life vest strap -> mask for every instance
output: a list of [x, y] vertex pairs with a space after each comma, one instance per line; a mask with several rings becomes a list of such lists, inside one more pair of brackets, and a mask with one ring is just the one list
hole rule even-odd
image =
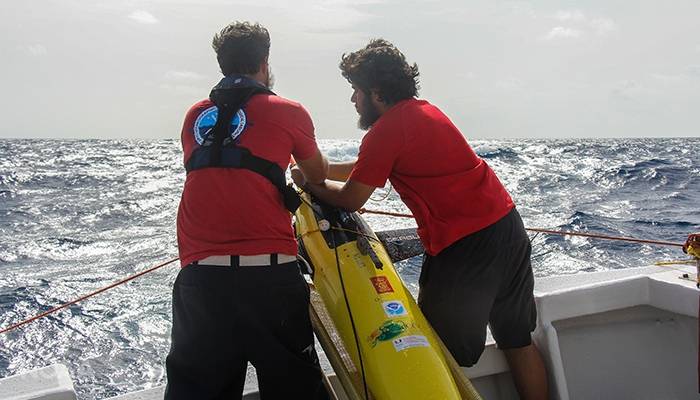
[[[211, 91], [210, 98], [218, 108], [217, 120], [212, 132], [213, 140], [206, 142], [195, 149], [185, 165], [187, 173], [204, 168], [224, 168], [247, 169], [264, 177], [276, 187], [282, 196], [284, 205], [293, 214], [301, 204], [302, 200], [298, 194], [291, 186], [287, 186], [284, 172], [279, 165], [271, 161], [255, 156], [247, 148], [241, 147], [232, 141], [227, 141], [229, 127], [236, 114], [253, 95], [265, 93], [275, 95], [272, 91], [257, 84], [251, 84], [249, 79], [236, 78], [232, 87], [226, 82], [233, 78], [226, 78]], [[236, 85], [240, 81], [240, 85]]]
[[[215, 147], [211, 146], [205, 146], [195, 150], [186, 165], [186, 169], [187, 173], [197, 170], [207, 168], [224, 168], [245, 169], [256, 173], [264, 177], [274, 185], [282, 195], [285, 206], [290, 212], [294, 213], [301, 203], [301, 199], [298, 194], [291, 186], [287, 186], [284, 172], [277, 164], [268, 160], [253, 155], [248, 149], [239, 146], [223, 147], [217, 152]], [[216, 154], [220, 157], [216, 165], [212, 164], [212, 159]]]

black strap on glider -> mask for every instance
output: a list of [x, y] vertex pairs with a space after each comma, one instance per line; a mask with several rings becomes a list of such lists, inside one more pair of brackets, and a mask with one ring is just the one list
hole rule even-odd
[[214, 127], [203, 144], [195, 150], [187, 162], [186, 167], [187, 172], [205, 168], [228, 168], [247, 169], [264, 177], [274, 185], [282, 195], [284, 206], [293, 214], [302, 202], [298, 194], [291, 186], [287, 186], [284, 171], [274, 162], [255, 156], [246, 148], [238, 146], [229, 135], [229, 129], [232, 120], [240, 109], [253, 96], [261, 93], [274, 94], [272, 91], [258, 84], [227, 87], [222, 87], [221, 83], [211, 91], [210, 98], [218, 109], [217, 121]]

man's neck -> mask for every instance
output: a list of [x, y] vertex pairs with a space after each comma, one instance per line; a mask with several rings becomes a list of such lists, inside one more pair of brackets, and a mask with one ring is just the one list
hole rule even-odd
[[222, 82], [228, 82], [228, 85], [230, 85], [238, 82], [238, 80], [243, 79], [251, 84], [256, 84], [266, 88], [270, 88], [265, 83], [265, 79], [264, 74], [261, 78], [260, 74], [249, 74], [234, 73], [227, 75], [223, 78]]
[[392, 108], [396, 103], [385, 103], [380, 101], [376, 101], [378, 102], [375, 102], [375, 106], [380, 115], [382, 115]]
[[257, 73], [253, 74], [241, 74], [244, 76], [248, 78], [257, 82], [266, 87], [268, 87], [268, 77], [266, 72], [267, 71], [262, 68], [260, 68], [260, 69]]
[[257, 82], [263, 85], [264, 85], [265, 79], [264, 74], [260, 73], [252, 74], [254, 75], [248, 74], [241, 74], [241, 75]]

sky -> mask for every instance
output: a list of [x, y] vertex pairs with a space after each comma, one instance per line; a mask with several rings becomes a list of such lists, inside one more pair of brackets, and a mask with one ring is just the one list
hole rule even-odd
[[383, 0], [126, 0], [32, 0], [0, 2], [0, 138], [179, 138], [185, 112], [194, 103], [208, 96], [209, 90], [221, 77], [211, 45], [212, 35], [233, 20], [259, 21], [269, 29], [272, 42], [270, 61], [276, 80], [274, 89], [279, 95], [301, 102], [312, 114], [318, 139], [361, 138], [349, 85], [341, 76], [338, 66], [341, 55], [361, 48], [372, 38], [382, 37], [394, 43], [420, 69], [421, 97], [440, 107], [467, 137], [474, 139], [604, 137], [700, 137], [700, 0], [662, 2], [654, 0], [524, 1], [465, 0], [443, 1]]

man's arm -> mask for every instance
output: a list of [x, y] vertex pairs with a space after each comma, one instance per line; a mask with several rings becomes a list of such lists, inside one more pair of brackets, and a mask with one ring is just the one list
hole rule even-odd
[[329, 163], [319, 150], [317, 153], [313, 156], [304, 160], [296, 160], [297, 165], [303, 174], [306, 181], [310, 183], [323, 183], [329, 174]]
[[321, 184], [307, 183], [304, 185], [304, 189], [310, 192], [324, 202], [344, 209], [348, 211], [356, 211], [364, 205], [376, 188], [353, 180], [349, 180], [343, 184], [327, 181]]
[[330, 163], [329, 168], [328, 179], [335, 181], [344, 182], [348, 179], [355, 165], [356, 161], [349, 161], [347, 162], [335, 163]]

